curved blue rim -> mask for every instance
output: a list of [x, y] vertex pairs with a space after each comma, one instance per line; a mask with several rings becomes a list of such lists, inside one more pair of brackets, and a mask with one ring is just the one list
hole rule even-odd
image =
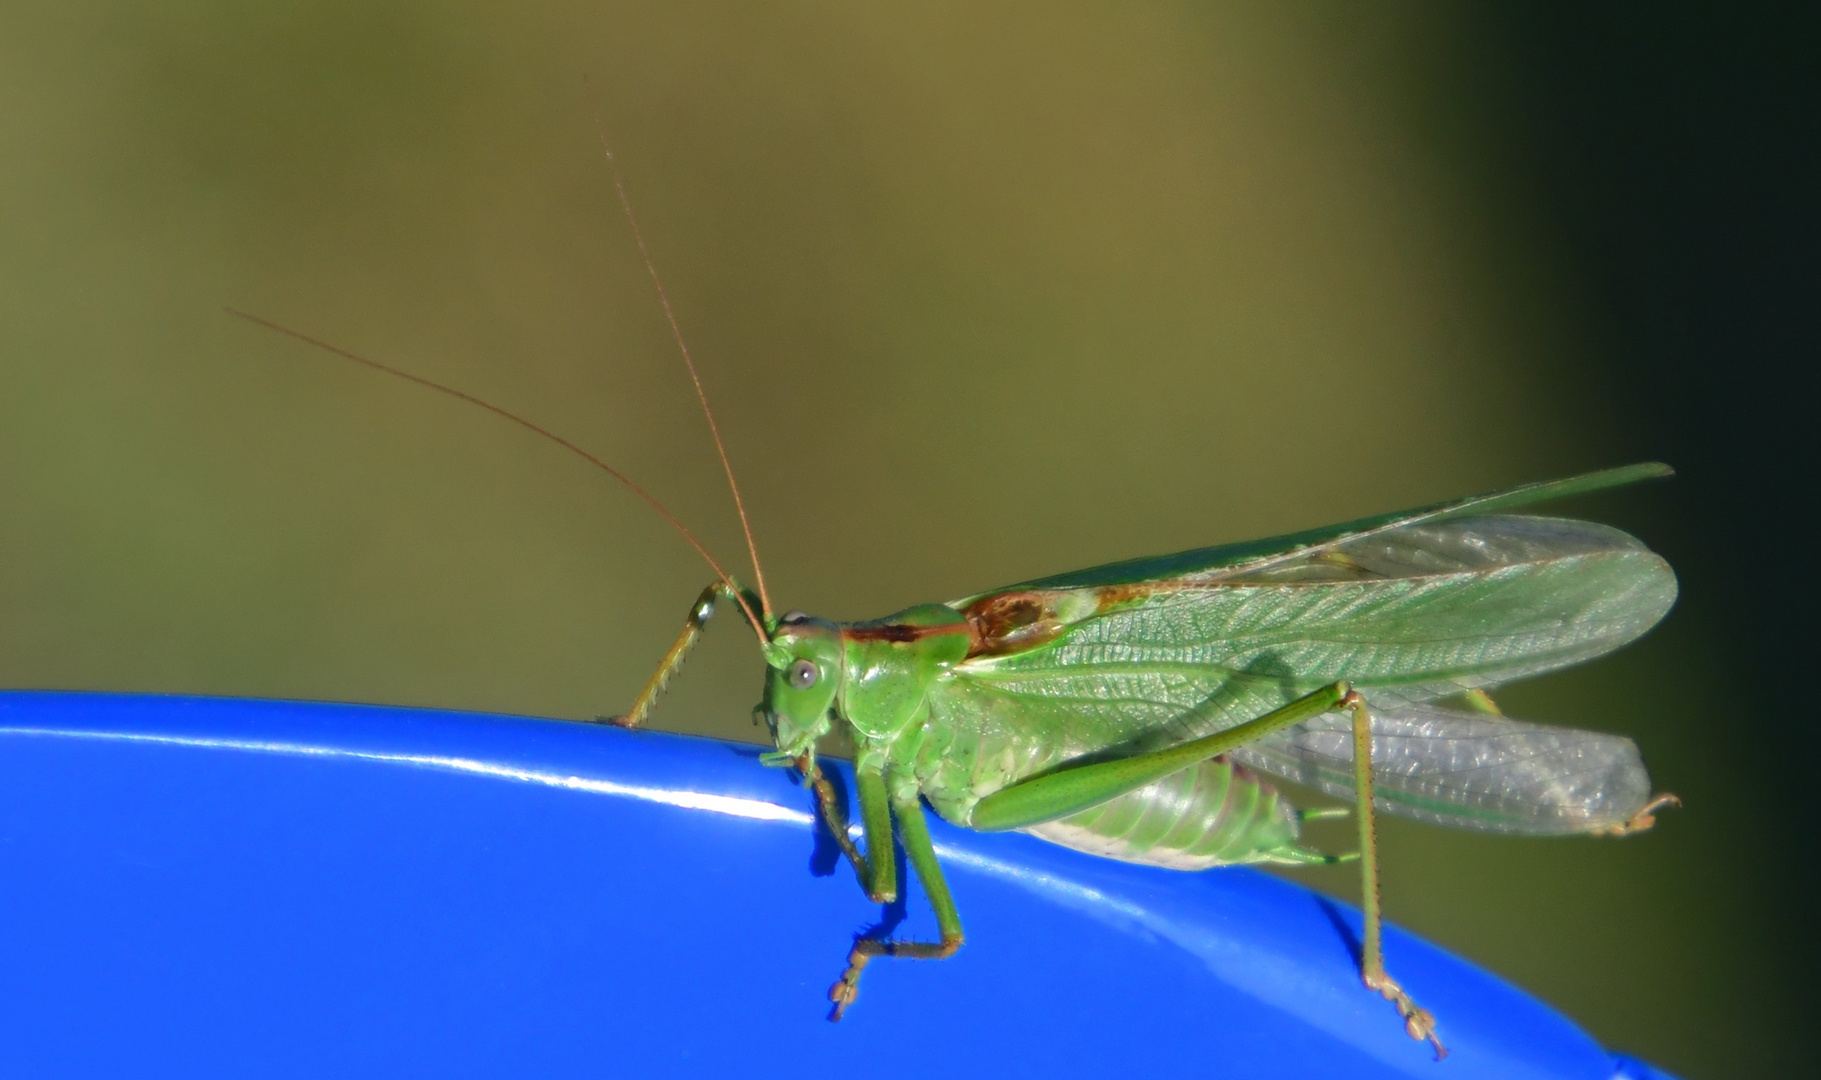
[[1581, 1078], [1664, 1075], [1607, 1053], [1564, 1017], [1496, 977], [1392, 927], [1386, 945], [1392, 971], [1437, 1018], [1452, 1054], [1440, 1067], [1356, 977], [1357, 911], [1248, 869], [1186, 874], [1096, 860], [1019, 835], [982, 835], [931, 822], [970, 940], [949, 962], [876, 962], [845, 1022], [828, 1024], [826, 995], [854, 933], [896, 919], [898, 934], [929, 936], [934, 923], [917, 892], [896, 912], [868, 904], [813, 823], [808, 795], [739, 744], [526, 718], [349, 705], [115, 695], [5, 693], [0, 704], [0, 1051], [21, 1075], [397, 1075], [599, 1075], [602, 1071], [751, 1076], [849, 1068], [871, 1077], [988, 1072], [1063, 1076], [1192, 1069], [1197, 1075], [1263, 1069], [1271, 1076]]

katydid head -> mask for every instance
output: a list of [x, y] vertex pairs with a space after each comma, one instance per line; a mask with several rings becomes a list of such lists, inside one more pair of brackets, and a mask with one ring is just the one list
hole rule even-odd
[[763, 650], [769, 670], [762, 709], [778, 751], [798, 757], [812, 750], [817, 739], [830, 729], [832, 704], [841, 681], [841, 636], [836, 624], [792, 612], [777, 624]]

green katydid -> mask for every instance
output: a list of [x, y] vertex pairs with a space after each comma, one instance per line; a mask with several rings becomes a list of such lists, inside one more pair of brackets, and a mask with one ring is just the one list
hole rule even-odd
[[[875, 956], [945, 959], [963, 944], [962, 925], [929, 836], [922, 803], [959, 827], [1020, 831], [1095, 855], [1183, 870], [1256, 863], [1305, 864], [1359, 858], [1365, 919], [1360, 976], [1394, 1005], [1410, 1035], [1446, 1054], [1434, 1021], [1384, 968], [1374, 822], [1377, 810], [1464, 829], [1521, 835], [1622, 834], [1648, 828], [1674, 795], [1653, 795], [1635, 745], [1626, 738], [1504, 719], [1485, 690], [1516, 679], [1590, 660], [1636, 639], [1666, 615], [1677, 593], [1670, 566], [1628, 534], [1599, 524], [1511, 513], [1536, 504], [1671, 474], [1663, 464], [1634, 465], [1388, 514], [1286, 536], [1109, 564], [848, 624], [773, 610], [726, 452], [668, 300], [662, 301], [720, 453], [753, 561], [755, 590], [744, 589], [654, 497], [608, 464], [527, 419], [461, 392], [241, 312], [232, 313], [332, 353], [478, 405], [546, 437], [602, 469], [650, 503], [708, 560], [716, 578], [691, 607], [682, 631], [619, 725], [640, 727], [721, 601], [734, 602], [757, 637], [768, 675], [758, 710], [776, 746], [766, 762], [798, 768], [869, 898], [888, 903], [898, 895], [893, 844], [901, 845], [937, 916], [938, 941], [856, 939], [830, 997], [835, 1021], [854, 1000], [862, 971]], [[1258, 772], [1264, 771], [1357, 801], [1358, 853], [1327, 856], [1300, 843], [1300, 814]], [[839, 728], [851, 735], [864, 848], [854, 842], [832, 785], [817, 768], [817, 741]], [[646, 248], [620, 189], [642, 255]]]
[[[854, 998], [860, 973], [873, 956], [945, 958], [962, 944], [960, 921], [929, 842], [921, 801], [952, 823], [981, 830], [1018, 829], [1091, 854], [1174, 868], [1333, 861], [1299, 844], [1300, 817], [1252, 767], [1357, 800], [1365, 917], [1361, 977], [1395, 1004], [1410, 1034], [1443, 1049], [1432, 1020], [1386, 972], [1382, 961], [1373, 808], [1459, 828], [1514, 834], [1623, 833], [1646, 829], [1674, 796], [1653, 796], [1635, 746], [1627, 738], [1512, 721], [1496, 714], [1485, 688], [1590, 659], [1635, 639], [1668, 612], [1677, 588], [1668, 564], [1622, 531], [1582, 521], [1506, 514], [1507, 510], [1668, 474], [1666, 466], [1645, 463], [1275, 538], [1112, 564], [856, 623], [835, 623], [794, 613], [775, 618], [760, 598], [720, 581], [702, 594], [678, 639], [622, 724], [641, 725], [721, 597], [757, 607], [768, 678], [761, 710], [776, 743], [775, 763], [795, 763], [816, 786], [823, 812], [873, 900], [895, 897], [891, 820], [938, 916], [939, 942], [857, 941], [832, 995], [836, 1017]], [[866, 852], [857, 851], [814, 764], [816, 741], [839, 725], [852, 735]], [[1436, 703], [1463, 697], [1464, 709]]]

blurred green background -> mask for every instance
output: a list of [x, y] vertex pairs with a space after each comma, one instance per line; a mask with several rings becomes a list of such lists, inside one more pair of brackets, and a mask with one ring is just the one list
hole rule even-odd
[[[578, 440], [642, 481], [733, 563], [741, 543], [706, 432], [603, 166], [595, 125], [604, 125], [715, 404], [779, 605], [850, 619], [1098, 562], [1277, 532], [1647, 456], [1677, 463], [1683, 479], [1572, 507], [1639, 532], [1682, 572], [1685, 599], [1661, 630], [1621, 655], [1502, 695], [1513, 713], [1630, 734], [1688, 808], [1626, 843], [1495, 840], [1393, 821], [1384, 831], [1386, 898], [1392, 918], [1542, 994], [1610, 1044], [1694, 1077], [1798, 1072], [1814, 870], [1800, 815], [1814, 783], [1813, 708], [1782, 687], [1807, 669], [1807, 569], [1766, 590], [1759, 553], [1788, 526], [1776, 497], [1813, 489], [1807, 417], [1813, 330], [1809, 233], [1813, 151], [1801, 149], [1798, 27], [1698, 11], [1396, 5], [1060, 5], [176, 3], [0, 11], [0, 685], [354, 700], [584, 718], [626, 706], [709, 573], [637, 500], [552, 447], [483, 414], [302, 348], [221, 314], [236, 305], [482, 395]], [[659, 713], [663, 727], [748, 739], [759, 674], [748, 639], [719, 626]], [[1312, 879], [1351, 896], [1350, 873]]]

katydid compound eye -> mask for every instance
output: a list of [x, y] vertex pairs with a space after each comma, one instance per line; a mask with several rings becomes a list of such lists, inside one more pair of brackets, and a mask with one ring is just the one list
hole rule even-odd
[[820, 673], [818, 666], [813, 662], [807, 659], [798, 659], [791, 665], [788, 675], [790, 685], [794, 688], [799, 690], [806, 689], [814, 685], [818, 680]]

